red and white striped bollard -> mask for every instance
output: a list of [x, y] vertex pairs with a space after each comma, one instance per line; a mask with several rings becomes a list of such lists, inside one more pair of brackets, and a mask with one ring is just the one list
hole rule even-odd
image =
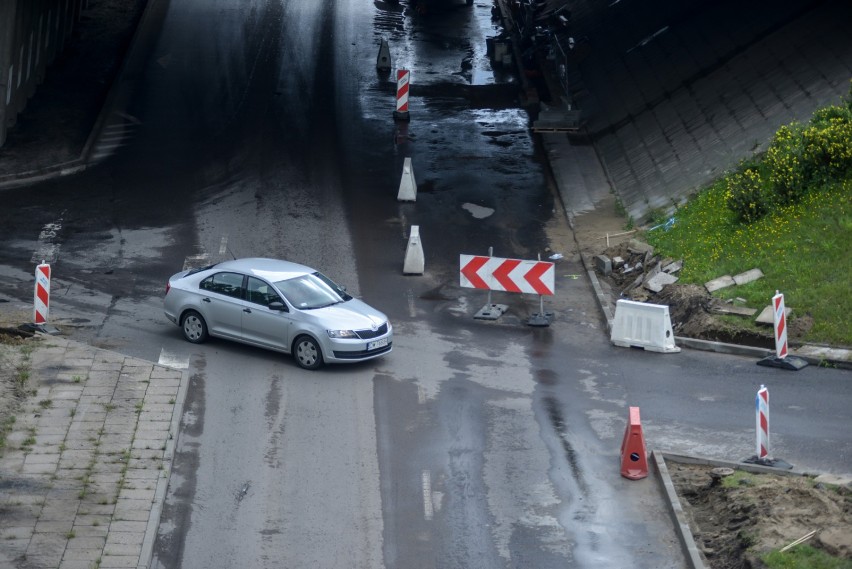
[[776, 353], [777, 358], [785, 358], [788, 354], [785, 304], [784, 301], [784, 295], [777, 290], [775, 295], [772, 300]]
[[775, 347], [775, 355], [769, 355], [757, 362], [760, 365], [771, 367], [776, 367], [789, 370], [800, 370], [808, 365], [807, 361], [803, 358], [789, 354], [787, 337], [786, 314], [784, 295], [776, 290], [776, 294], [772, 298], [771, 308], [773, 312], [773, 316]]
[[42, 325], [47, 323], [49, 315], [50, 278], [51, 272], [50, 265], [43, 262], [36, 267], [35, 273], [34, 312], [33, 322], [37, 325]]
[[410, 79], [410, 70], [400, 69], [397, 72], [397, 85], [396, 108], [393, 115], [395, 120], [406, 121], [410, 121], [408, 106]]
[[769, 402], [768, 389], [762, 384], [756, 395], [756, 456], [758, 460], [769, 459], [770, 444], [769, 433]]

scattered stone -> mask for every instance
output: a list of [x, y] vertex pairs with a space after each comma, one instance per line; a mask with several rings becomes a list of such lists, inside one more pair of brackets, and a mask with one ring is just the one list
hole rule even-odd
[[712, 292], [735, 285], [736, 283], [730, 275], [725, 275], [709, 281], [704, 285], [708, 292], [712, 293]]
[[612, 264], [614, 269], [616, 269], [620, 268], [625, 265], [625, 261], [622, 257], [618, 256], [614, 256], [612, 260]]
[[755, 268], [739, 274], [732, 277], [734, 282], [738, 285], [742, 285], [759, 279], [765, 276], [759, 268]]
[[678, 282], [679, 278], [664, 272], [660, 272], [645, 281], [644, 287], [653, 292], [658, 293], [666, 286], [673, 283]]
[[737, 297], [732, 300], [737, 303], [744, 304], [747, 302], [745, 298], [739, 297]]
[[[647, 272], [645, 280], [647, 281], [648, 280], [652, 278], [661, 272], [661, 265], [657, 264], [656, 264]], [[652, 266], [647, 264], [646, 264], [646, 266]]]
[[678, 261], [674, 262], [668, 264], [662, 268], [663, 272], [670, 274], [672, 274], [681, 270], [683, 266], [683, 260]]
[[[774, 310], [771, 304], [764, 308], [756, 319], [755, 322], [759, 324], [763, 324], [774, 325]], [[792, 311], [791, 307], [785, 307], [785, 320], [789, 318]]]
[[605, 276], [609, 276], [612, 271], [612, 262], [610, 258], [603, 254], [594, 256], [595, 266], [597, 271], [601, 273]]

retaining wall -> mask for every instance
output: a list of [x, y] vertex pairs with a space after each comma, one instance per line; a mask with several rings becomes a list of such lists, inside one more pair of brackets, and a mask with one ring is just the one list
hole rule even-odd
[[88, 4], [88, 0], [0, 0], [0, 147], [6, 141], [7, 129], [12, 127], [43, 80], [48, 67], [63, 49], [82, 13]]

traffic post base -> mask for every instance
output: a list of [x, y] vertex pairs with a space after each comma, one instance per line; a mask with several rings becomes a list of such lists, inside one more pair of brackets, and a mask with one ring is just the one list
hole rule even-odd
[[781, 459], [764, 457], [765, 458], [760, 458], [755, 455], [741, 461], [745, 464], [751, 464], [779, 469], [792, 470], [793, 465]]
[[794, 371], [797, 371], [807, 366], [808, 362], [802, 358], [795, 356], [788, 356], [781, 358], [773, 354], [755, 362], [760, 366], [771, 367]]
[[638, 480], [648, 476], [648, 467], [646, 449], [643, 432], [642, 431], [639, 407], [629, 407], [629, 419], [625, 431], [623, 441], [621, 447], [621, 475], [626, 478], [633, 480]]

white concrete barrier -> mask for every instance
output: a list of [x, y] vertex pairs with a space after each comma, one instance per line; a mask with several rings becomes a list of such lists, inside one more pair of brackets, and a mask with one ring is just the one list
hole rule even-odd
[[403, 274], [407, 275], [418, 274], [423, 275], [425, 268], [425, 262], [423, 249], [420, 239], [419, 226], [413, 225], [411, 228], [405, 257], [404, 261]]
[[618, 300], [611, 333], [611, 341], [614, 345], [622, 347], [638, 347], [650, 351], [666, 353], [679, 353], [681, 349], [675, 346], [674, 337], [668, 306], [651, 304], [624, 300]]
[[404, 160], [403, 169], [397, 197], [398, 201], [416, 201], [416, 185], [411, 158], [407, 156]]

